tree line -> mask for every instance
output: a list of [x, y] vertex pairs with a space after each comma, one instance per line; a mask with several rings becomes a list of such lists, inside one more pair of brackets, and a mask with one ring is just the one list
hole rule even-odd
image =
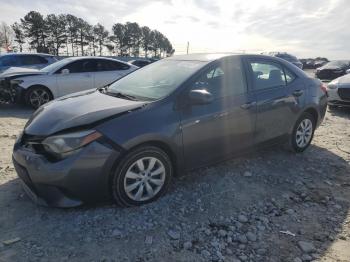
[[158, 57], [168, 56], [174, 53], [173, 47], [169, 40], [160, 32], [156, 30], [152, 30], [146, 26], [141, 26], [137, 23], [131, 22], [113, 24], [111, 31], [107, 30], [104, 26], [100, 24], [92, 25], [83, 19], [70, 14], [51, 14], [44, 16], [38, 12], [34, 11], [30, 11], [21, 19], [10, 26], [3, 22], [0, 24], [0, 45], [9, 50], [12, 46], [21, 53], [26, 45], [32, 50], [43, 53], [49, 53], [55, 55], [70, 55], [75, 56], [94, 55], [103, 55], [107, 51], [109, 55], [130, 56], [141, 56], [139, 55]]

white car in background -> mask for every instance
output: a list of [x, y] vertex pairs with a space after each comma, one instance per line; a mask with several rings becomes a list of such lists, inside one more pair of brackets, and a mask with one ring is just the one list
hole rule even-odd
[[12, 68], [8, 69], [0, 75], [0, 85], [6, 85], [17, 90], [18, 96], [18, 100], [23, 100], [28, 105], [34, 108], [37, 108], [53, 99], [72, 93], [102, 87], [111, 83], [137, 69], [139, 67], [115, 59], [98, 57], [73, 57], [63, 59], [39, 70], [34, 69]]
[[337, 78], [329, 83], [327, 87], [328, 95], [328, 104], [330, 108], [334, 108], [339, 106], [346, 107], [350, 107], [350, 75], [349, 73], [341, 77]]

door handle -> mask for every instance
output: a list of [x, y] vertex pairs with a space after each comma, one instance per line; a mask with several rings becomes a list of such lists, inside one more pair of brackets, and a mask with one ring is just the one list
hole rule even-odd
[[242, 104], [240, 107], [243, 109], [249, 109], [257, 104], [255, 103], [257, 102], [248, 102], [250, 103]]
[[297, 97], [301, 96], [304, 92], [303, 90], [296, 90], [293, 92], [293, 96]]

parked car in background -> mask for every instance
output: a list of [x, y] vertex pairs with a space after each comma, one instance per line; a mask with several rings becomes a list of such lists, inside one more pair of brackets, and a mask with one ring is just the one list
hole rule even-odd
[[350, 61], [348, 60], [336, 60], [330, 62], [319, 68], [317, 68], [316, 73], [315, 72], [316, 77], [322, 80], [332, 80], [344, 75], [345, 75], [350, 68]]
[[0, 73], [6, 70], [11, 67], [16, 67], [35, 68], [39, 69], [44, 67], [57, 61], [59, 60], [55, 57], [55, 56], [47, 54], [33, 53], [8, 53], [6, 54], [0, 55]]
[[0, 85], [17, 90], [17, 96], [18, 100], [23, 100], [28, 105], [34, 108], [37, 108], [55, 98], [79, 91], [102, 87], [124, 76], [137, 69], [139, 67], [114, 59], [95, 57], [74, 57], [63, 59], [39, 70], [31, 69], [10, 70], [6, 71], [0, 75]]
[[289, 62], [293, 64], [298, 67], [298, 68], [303, 69], [303, 63], [298, 60], [297, 57], [294, 56], [285, 52], [270, 52], [266, 54], [268, 55], [280, 58]]
[[152, 63], [152, 61], [144, 59], [138, 59], [134, 60], [128, 61], [129, 63], [134, 65], [140, 67], [140, 68], [150, 64]]
[[327, 105], [326, 89], [320, 80], [308, 77], [304, 72], [286, 61], [274, 57], [255, 55], [205, 54], [170, 57], [151, 64], [124, 77], [105, 88], [78, 93], [58, 99], [39, 108], [27, 123], [21, 136], [15, 144], [13, 154], [14, 166], [26, 189], [33, 198], [44, 204], [63, 207], [76, 206], [87, 202], [113, 199], [122, 206], [135, 206], [153, 201], [166, 192], [174, 175], [224, 160], [237, 153], [259, 146], [287, 142], [292, 151], [302, 152], [310, 145], [315, 130], [323, 120]]
[[337, 78], [329, 83], [327, 87], [328, 89], [328, 103], [330, 108], [334, 108], [339, 106], [346, 107], [350, 107], [350, 74], [347, 74], [343, 76], [338, 78]]

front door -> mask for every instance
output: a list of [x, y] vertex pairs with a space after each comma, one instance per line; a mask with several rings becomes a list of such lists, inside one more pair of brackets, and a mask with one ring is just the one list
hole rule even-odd
[[198, 89], [205, 89], [213, 95], [213, 102], [203, 105], [188, 104], [181, 109], [181, 122], [183, 138], [184, 155], [186, 160], [186, 165], [192, 167], [197, 167], [229, 157], [230, 154], [253, 145], [253, 135], [255, 126], [256, 108], [255, 99], [248, 91], [240, 58], [234, 57], [223, 61], [212, 66], [195, 80], [187, 91]]
[[[75, 61], [65, 66], [56, 72], [55, 77], [56, 77], [58, 92], [59, 96], [61, 96], [76, 92], [82, 91], [94, 88], [94, 76], [96, 69], [96, 62], [92, 59], [84, 59]], [[64, 73], [63, 69], [68, 69], [69, 71], [68, 73]]]

